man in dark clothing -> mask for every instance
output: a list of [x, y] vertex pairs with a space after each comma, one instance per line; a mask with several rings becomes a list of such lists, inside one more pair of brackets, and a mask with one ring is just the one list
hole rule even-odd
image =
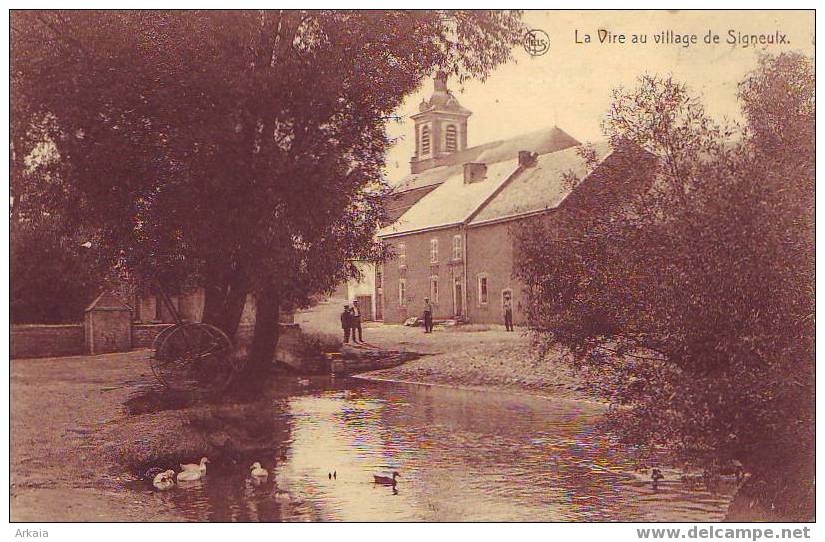
[[349, 343], [350, 336], [350, 332], [352, 327], [352, 321], [351, 311], [349, 305], [345, 305], [340, 317], [341, 321], [342, 328], [344, 332], [344, 343]]
[[432, 314], [432, 306], [428, 298], [424, 298], [424, 306], [423, 317], [424, 321], [425, 333], [431, 333], [433, 329]]
[[[352, 334], [353, 342], [359, 342], [363, 343], [361, 321], [361, 312], [358, 300], [354, 300], [353, 305], [351, 311], [351, 320]], [[356, 340], [356, 330], [357, 332], [357, 338]]]
[[505, 325], [506, 327], [506, 331], [514, 331], [513, 324], [512, 304], [511, 299], [509, 295], [505, 295], [503, 304]]

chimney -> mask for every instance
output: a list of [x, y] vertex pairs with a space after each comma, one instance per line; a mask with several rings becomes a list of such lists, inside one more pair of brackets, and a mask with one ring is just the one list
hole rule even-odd
[[447, 80], [448, 76], [446, 72], [442, 71], [438, 71], [434, 78], [434, 92], [447, 92]]
[[464, 183], [468, 184], [484, 180], [486, 177], [487, 169], [487, 165], [483, 163], [464, 163]]
[[526, 168], [535, 166], [537, 162], [537, 158], [538, 154], [530, 151], [518, 151], [518, 162], [520, 167]]

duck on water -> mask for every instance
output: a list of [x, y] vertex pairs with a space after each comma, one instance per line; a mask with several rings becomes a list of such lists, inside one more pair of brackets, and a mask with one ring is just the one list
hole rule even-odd
[[374, 483], [378, 485], [386, 485], [394, 487], [398, 484], [397, 483], [396, 478], [401, 477], [397, 471], [392, 472], [392, 477], [387, 476], [373, 475], [374, 479]]

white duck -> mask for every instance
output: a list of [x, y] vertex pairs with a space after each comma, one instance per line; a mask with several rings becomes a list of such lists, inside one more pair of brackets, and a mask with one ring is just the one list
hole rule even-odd
[[268, 471], [262, 467], [259, 462], [254, 462], [250, 467], [250, 473], [252, 477], [259, 478], [264, 478], [268, 477]]
[[290, 495], [287, 491], [280, 489], [276, 489], [273, 493], [273, 497], [275, 501], [283, 504], [289, 503], [293, 500]]
[[176, 477], [178, 482], [195, 481], [200, 480], [203, 475], [200, 470], [191, 469], [189, 470], [184, 470], [178, 473]]
[[184, 471], [191, 471], [195, 470], [200, 472], [202, 476], [205, 475], [207, 469], [206, 465], [209, 461], [207, 457], [202, 457], [199, 464], [180, 464], [181, 470]]
[[153, 480], [153, 485], [156, 489], [161, 490], [166, 490], [170, 489], [175, 486], [174, 478], [175, 472], [172, 470], [167, 470], [156, 475]]

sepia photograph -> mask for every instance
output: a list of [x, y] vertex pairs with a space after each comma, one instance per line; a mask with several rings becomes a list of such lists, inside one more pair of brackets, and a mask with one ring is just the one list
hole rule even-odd
[[57, 537], [61, 523], [277, 522], [418, 523], [548, 523], [541, 540], [570, 522], [584, 533], [602, 523], [626, 523], [615, 539], [810, 539], [815, 522], [815, 10], [479, 10], [425, 9], [9, 9], [9, 532], [14, 538]]

